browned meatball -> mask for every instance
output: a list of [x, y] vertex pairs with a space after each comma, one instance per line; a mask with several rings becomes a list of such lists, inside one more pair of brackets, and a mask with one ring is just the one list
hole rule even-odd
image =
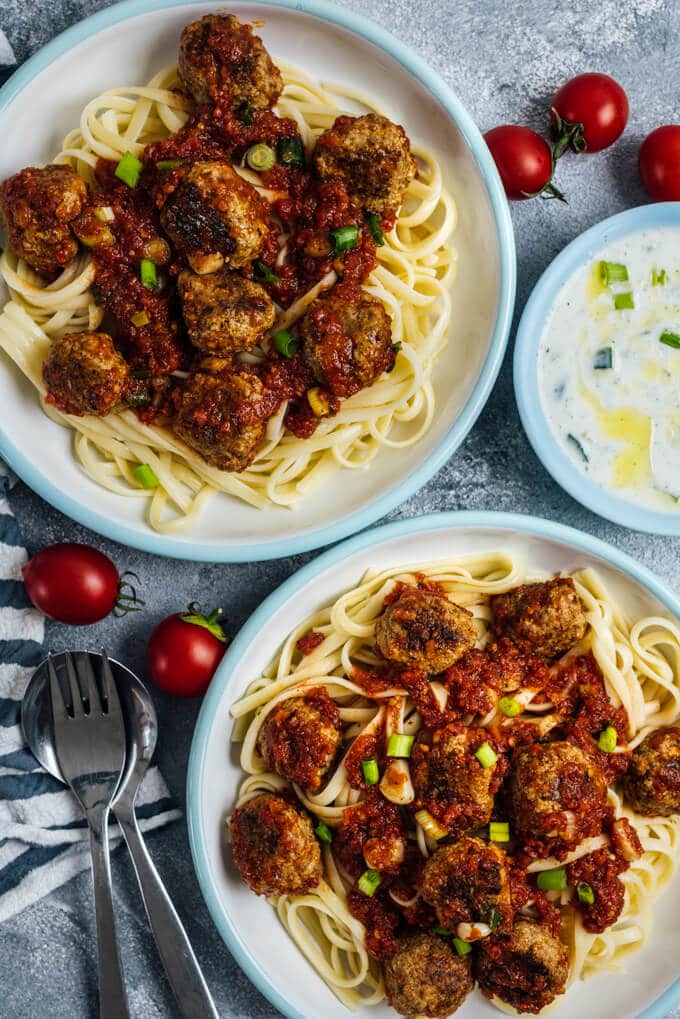
[[235, 810], [230, 819], [233, 860], [242, 878], [257, 895], [289, 895], [306, 893], [318, 885], [322, 875], [320, 847], [314, 835], [311, 821], [308, 815], [288, 800], [276, 794], [260, 794]]
[[267, 205], [251, 184], [241, 178], [227, 162], [200, 162], [194, 164], [165, 204], [161, 213], [161, 222], [169, 237], [194, 270], [201, 275], [217, 271], [224, 267], [239, 269], [258, 256], [269, 228], [269, 213]]
[[559, 848], [572, 849], [586, 837], [599, 833], [606, 801], [606, 783], [596, 763], [579, 748], [565, 741], [546, 744], [535, 744], [519, 748], [514, 754], [510, 786], [510, 793], [515, 832], [526, 842], [545, 847], [548, 851]]
[[453, 1014], [462, 1004], [473, 987], [469, 957], [459, 957], [451, 945], [435, 935], [427, 933], [418, 933], [399, 940], [396, 952], [384, 963], [384, 975], [387, 1000], [390, 1006], [403, 1016], [424, 1016], [442, 1019]]
[[[421, 888], [423, 899], [435, 909], [440, 924], [466, 940], [476, 940], [473, 930], [459, 928], [460, 924], [475, 927], [482, 923], [492, 932], [500, 932], [511, 928], [513, 914], [505, 852], [498, 847], [484, 842], [478, 838], [464, 837], [454, 844], [442, 846], [429, 858], [423, 872]], [[477, 936], [488, 935], [489, 931], [478, 929]]]
[[48, 393], [48, 401], [64, 412], [77, 415], [90, 414], [105, 416], [120, 402], [129, 383], [128, 365], [114, 347], [111, 337], [107, 333], [83, 332], [66, 335], [52, 341], [47, 360], [43, 368], [43, 375]]
[[396, 212], [402, 204], [409, 185], [417, 170], [416, 162], [411, 153], [409, 140], [402, 127], [379, 115], [371, 113], [360, 117], [339, 116], [331, 127], [318, 138], [313, 155], [313, 167], [321, 179], [340, 183], [344, 185], [351, 200], [357, 205], [374, 213]]
[[555, 659], [572, 648], [584, 637], [587, 625], [583, 607], [572, 578], [557, 577], [551, 581], [524, 585], [490, 598], [497, 629], [508, 636], [523, 649], [548, 659]]
[[394, 602], [389, 603], [376, 623], [375, 636], [377, 646], [382, 655], [389, 660], [433, 674], [441, 672], [454, 664], [461, 656], [474, 647], [477, 636], [472, 614], [440, 594], [405, 587]]
[[267, 716], [258, 736], [258, 746], [266, 767], [290, 781], [298, 784], [314, 792], [319, 790], [339, 748], [341, 737], [340, 715], [337, 706], [321, 686], [302, 696], [287, 699], [279, 703]]
[[275, 104], [283, 88], [283, 81], [279, 70], [272, 61], [260, 38], [254, 35], [251, 24], [242, 24], [235, 16], [228, 14], [210, 14], [185, 26], [180, 39], [179, 62], [179, 74], [185, 88], [199, 105], [221, 97], [228, 98], [231, 108], [238, 111], [242, 108], [268, 108]]
[[78, 244], [68, 225], [80, 214], [87, 199], [86, 183], [69, 167], [64, 165], [49, 165], [43, 168], [29, 167], [9, 178], [0, 185], [0, 207], [7, 225], [9, 241], [14, 252], [45, 278], [50, 280], [73, 261], [78, 249]]
[[457, 837], [489, 822], [493, 808], [494, 796], [498, 789], [506, 766], [506, 759], [499, 754], [496, 763], [485, 769], [474, 753], [484, 742], [491, 742], [487, 730], [480, 728], [468, 728], [463, 724], [455, 722], [430, 732], [421, 730], [411, 753], [411, 776], [416, 798], [415, 807], [427, 809], [450, 834]]
[[258, 342], [263, 333], [273, 325], [276, 315], [274, 303], [262, 286], [237, 274], [224, 271], [202, 276], [185, 270], [178, 276], [178, 285], [182, 303], [184, 317], [191, 342], [202, 351], [218, 355], [226, 355], [247, 350]]
[[396, 353], [392, 341], [391, 320], [382, 303], [364, 292], [360, 287], [345, 284], [335, 288], [326, 296], [318, 298], [309, 307], [299, 326], [305, 360], [317, 381], [336, 396], [347, 397], [376, 381], [385, 372], [393, 369]]
[[259, 407], [264, 395], [264, 388], [260, 380], [254, 373], [242, 369], [232, 372], [226, 371], [219, 374], [196, 373], [190, 379], [183, 393], [174, 428], [187, 444], [200, 453], [207, 462], [221, 470], [242, 471], [252, 462], [265, 435], [266, 424]]
[[496, 997], [522, 1012], [537, 1014], [557, 997], [564, 992], [569, 972], [569, 955], [566, 946], [546, 928], [533, 921], [523, 919], [517, 921], [509, 934], [495, 936], [481, 943], [476, 965], [476, 975], [481, 989], [488, 998]]
[[629, 769], [623, 781], [623, 786], [626, 800], [637, 813], [647, 816], [667, 816], [680, 812], [680, 727], [664, 727], [651, 732], [634, 751]]

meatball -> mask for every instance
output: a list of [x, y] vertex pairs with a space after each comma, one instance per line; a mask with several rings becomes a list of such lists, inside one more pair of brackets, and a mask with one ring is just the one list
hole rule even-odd
[[513, 913], [505, 854], [503, 850], [478, 838], [464, 837], [454, 844], [439, 847], [428, 860], [423, 871], [421, 891], [423, 899], [435, 909], [440, 924], [467, 940], [474, 940], [470, 931], [458, 929], [460, 924], [476, 926], [482, 924], [490, 929], [484, 933], [508, 930], [512, 923]]
[[47, 360], [43, 368], [43, 375], [47, 390], [47, 399], [61, 411], [74, 415], [92, 414], [104, 417], [121, 401], [129, 383], [129, 369], [122, 356], [116, 351], [111, 337], [107, 333], [91, 332], [82, 332], [66, 335], [52, 341]]
[[640, 743], [633, 753], [629, 769], [623, 781], [624, 792], [627, 802], [637, 813], [647, 816], [667, 816], [680, 812], [680, 727], [663, 727], [652, 732]]
[[317, 381], [336, 396], [347, 397], [372, 384], [384, 373], [393, 370], [396, 354], [392, 341], [391, 320], [383, 304], [357, 287], [344, 285], [334, 288], [329, 295], [319, 298], [312, 303], [302, 320], [299, 327], [305, 361]]
[[361, 117], [339, 116], [331, 127], [318, 138], [313, 155], [314, 170], [320, 179], [343, 184], [352, 202], [358, 206], [374, 213], [396, 212], [402, 204], [410, 183], [416, 174], [417, 168], [415, 160], [411, 153], [409, 140], [402, 127], [379, 115], [370, 113]]
[[573, 579], [559, 577], [547, 582], [527, 584], [490, 598], [497, 629], [511, 638], [523, 649], [547, 659], [555, 659], [569, 650], [583, 638], [587, 625], [583, 606], [576, 590]]
[[289, 698], [281, 702], [267, 715], [258, 737], [258, 746], [266, 767], [290, 781], [298, 784], [313, 792], [319, 790], [340, 746], [341, 738], [340, 714], [337, 707], [324, 688], [310, 690], [305, 696]]
[[586, 837], [599, 833], [606, 802], [606, 783], [596, 763], [579, 748], [565, 741], [521, 747], [515, 752], [510, 783], [510, 799], [516, 833], [525, 841], [549, 849], [572, 849]]
[[394, 954], [384, 963], [384, 975], [387, 1000], [390, 1006], [403, 1016], [424, 1016], [442, 1019], [454, 1013], [462, 1004], [473, 987], [470, 961], [468, 957], [459, 957], [451, 945], [435, 935], [423, 932], [401, 939]]
[[207, 462], [221, 470], [242, 471], [252, 462], [265, 435], [266, 425], [260, 409], [265, 390], [257, 375], [244, 369], [213, 374], [198, 372], [192, 376], [183, 392], [174, 428], [187, 444], [200, 453]]
[[259, 255], [269, 228], [269, 213], [267, 205], [250, 183], [242, 179], [227, 162], [199, 162], [194, 164], [164, 205], [161, 215], [162, 225], [180, 253], [186, 258], [194, 271], [201, 275], [217, 271], [225, 266], [237, 270]]
[[53, 280], [62, 269], [70, 264], [77, 254], [78, 244], [68, 225], [81, 213], [87, 198], [86, 183], [67, 165], [49, 165], [43, 168], [29, 167], [9, 178], [0, 185], [0, 207], [7, 225], [9, 241], [13, 251], [46, 279]]
[[257, 343], [263, 333], [273, 325], [276, 315], [274, 303], [261, 285], [237, 274], [224, 271], [202, 276], [185, 270], [178, 276], [178, 285], [183, 307], [183, 313], [190, 340], [200, 350], [220, 356], [247, 350]]
[[411, 777], [415, 793], [415, 807], [427, 809], [454, 838], [488, 823], [493, 809], [494, 796], [499, 787], [506, 764], [505, 758], [500, 755], [493, 766], [485, 768], [475, 756], [475, 751], [490, 738], [487, 730], [480, 728], [468, 728], [463, 724], [455, 722], [430, 732], [423, 730], [419, 733], [411, 755]]
[[234, 862], [242, 878], [257, 895], [284, 895], [303, 894], [318, 886], [322, 875], [320, 847], [314, 835], [311, 820], [307, 814], [282, 796], [265, 793], [257, 796], [236, 809], [229, 820]]
[[427, 591], [407, 588], [400, 593], [397, 599], [390, 603], [376, 622], [375, 637], [378, 649], [386, 659], [409, 667], [421, 669], [429, 673], [439, 673], [451, 666], [468, 651], [475, 646], [477, 635], [472, 615], [468, 611], [441, 595]]
[[180, 38], [179, 61], [179, 73], [183, 86], [199, 105], [224, 96], [228, 99], [232, 109], [269, 108], [275, 104], [284, 87], [280, 71], [272, 61], [260, 38], [254, 35], [250, 24], [242, 24], [235, 16], [228, 14], [210, 14], [185, 26]]
[[522, 919], [516, 922], [509, 934], [495, 936], [482, 942], [476, 964], [476, 974], [480, 988], [488, 998], [496, 997], [521, 1012], [537, 1014], [557, 997], [564, 992], [569, 972], [569, 955], [566, 946], [546, 928], [531, 920]]

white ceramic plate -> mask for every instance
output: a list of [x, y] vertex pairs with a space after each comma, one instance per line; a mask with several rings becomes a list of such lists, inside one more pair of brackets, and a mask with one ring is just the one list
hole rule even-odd
[[[405, 126], [412, 139], [437, 153], [447, 185], [457, 200], [460, 218], [454, 241], [460, 253], [460, 271], [455, 287], [452, 339], [439, 360], [434, 381], [438, 409], [432, 429], [417, 445], [405, 450], [384, 449], [367, 470], [346, 471], [332, 484], [332, 499], [326, 486], [295, 511], [277, 508], [258, 511], [226, 496], [215, 497], [194, 528], [180, 535], [160, 536], [144, 523], [142, 502], [108, 493], [85, 476], [72, 455], [72, 433], [45, 418], [31, 386], [3, 356], [0, 371], [0, 452], [29, 484], [55, 506], [86, 525], [117, 540], [150, 551], [183, 558], [228, 561], [273, 558], [330, 543], [367, 526], [422, 486], [459, 446], [485, 403], [502, 361], [514, 302], [515, 268], [512, 228], [500, 181], [483, 139], [457, 98], [426, 65], [385, 32], [359, 16], [320, 0], [278, 0], [277, 5], [235, 1], [228, 9], [243, 20], [265, 19], [261, 34], [271, 54], [295, 63], [318, 79], [338, 82], [374, 95], [390, 116]], [[49, 161], [88, 100], [109, 87], [145, 82], [160, 68], [176, 60], [180, 29], [195, 18], [220, 8], [220, 4], [179, 0], [130, 0], [98, 13], [60, 36], [22, 67], [0, 93], [0, 180], [29, 164]]]

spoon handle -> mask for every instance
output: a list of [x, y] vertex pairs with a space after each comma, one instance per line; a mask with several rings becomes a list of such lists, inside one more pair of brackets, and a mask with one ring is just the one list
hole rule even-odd
[[87, 816], [89, 826], [98, 950], [99, 1002], [99, 1019], [130, 1019], [114, 920], [107, 826], [108, 811], [90, 811]]
[[160, 957], [183, 1019], [220, 1019], [185, 930], [146, 847], [133, 810], [117, 810], [114, 805], [114, 812], [121, 828], [132, 859], [145, 908]]

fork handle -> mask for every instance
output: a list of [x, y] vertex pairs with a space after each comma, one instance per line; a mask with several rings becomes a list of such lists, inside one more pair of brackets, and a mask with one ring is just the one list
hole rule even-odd
[[185, 930], [147, 849], [133, 811], [113, 808], [119, 823], [132, 858], [145, 908], [163, 966], [183, 1019], [220, 1019]]
[[129, 1019], [129, 1012], [116, 933], [113, 907], [108, 835], [108, 809], [88, 812], [92, 865], [96, 924], [98, 943], [99, 1007], [99, 1019]]

